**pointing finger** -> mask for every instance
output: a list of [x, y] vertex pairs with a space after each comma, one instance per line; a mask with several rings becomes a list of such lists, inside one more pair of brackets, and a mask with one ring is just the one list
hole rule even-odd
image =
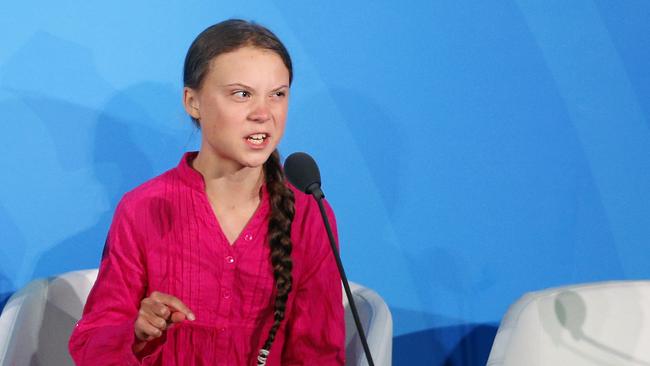
[[195, 316], [191, 310], [179, 299], [171, 295], [156, 292], [151, 295], [158, 301], [166, 305], [171, 308], [172, 312], [176, 311], [183, 313], [188, 320], [193, 321], [195, 320]]

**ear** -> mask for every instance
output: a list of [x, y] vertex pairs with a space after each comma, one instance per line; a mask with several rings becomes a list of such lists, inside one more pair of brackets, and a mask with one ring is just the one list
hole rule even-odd
[[199, 102], [198, 95], [197, 91], [193, 89], [188, 87], [184, 87], [183, 92], [183, 102], [186, 112], [192, 117], [197, 120], [201, 119], [200, 118], [200, 107]]

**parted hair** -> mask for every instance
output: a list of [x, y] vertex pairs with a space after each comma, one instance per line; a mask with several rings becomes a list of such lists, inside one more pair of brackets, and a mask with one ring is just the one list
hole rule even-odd
[[[280, 156], [277, 148], [265, 162], [263, 168], [267, 190], [269, 194], [271, 211], [268, 226], [268, 234], [267, 238], [270, 248], [270, 260], [272, 267], [275, 286], [274, 313], [274, 321], [257, 358], [258, 365], [265, 365], [270, 350], [279, 328], [284, 319], [287, 301], [292, 288], [291, 227], [295, 212], [294, 195], [285, 183], [285, 177], [280, 164]], [[289, 71], [290, 83], [293, 77], [291, 60], [288, 52], [280, 40], [269, 30], [261, 25], [238, 19], [230, 19], [209, 27], [199, 34], [190, 47], [185, 58], [183, 78], [185, 86], [196, 90], [200, 89], [211, 62], [218, 55], [236, 50], [242, 47], [249, 46], [270, 50], [278, 54]], [[199, 127], [199, 121], [193, 118], [194, 123]]]

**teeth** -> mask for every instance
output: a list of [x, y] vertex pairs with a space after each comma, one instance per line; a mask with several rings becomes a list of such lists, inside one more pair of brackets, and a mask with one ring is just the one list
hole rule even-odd
[[254, 134], [249, 136], [248, 139], [248, 140], [254, 144], [261, 144], [267, 136], [266, 134], [262, 133], [260, 134]]
[[262, 139], [266, 138], [266, 134], [262, 133], [260, 134], [254, 134], [249, 136], [249, 139], [260, 140], [264, 140]]

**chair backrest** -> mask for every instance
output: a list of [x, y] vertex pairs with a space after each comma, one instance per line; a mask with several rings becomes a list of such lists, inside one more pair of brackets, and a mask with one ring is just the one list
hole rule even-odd
[[[381, 297], [376, 293], [370, 289], [354, 283], [350, 283], [351, 290], [368, 343], [373, 359], [374, 364], [378, 366], [390, 366], [392, 362], [392, 318], [388, 307]], [[343, 296], [345, 309], [346, 329], [346, 365], [351, 366], [364, 366], [368, 365], [348, 301], [344, 292]]]
[[[56, 366], [75, 365], [69, 355], [67, 346], [73, 327], [81, 316], [85, 302], [97, 276], [97, 269], [69, 272], [53, 278], [35, 280], [13, 295], [7, 303], [0, 317], [0, 365], [5, 366], [32, 365], [51, 365]], [[392, 321], [390, 313], [385, 303], [374, 291], [353, 283], [351, 287], [376, 365], [390, 365], [392, 346]], [[346, 357], [350, 366], [367, 365], [345, 294], [344, 303], [346, 310]]]
[[504, 317], [498, 330], [488, 361], [487, 366], [514, 366], [569, 365], [573, 366], [594, 365], [618, 365], [650, 366], [650, 281], [614, 281], [562, 287], [526, 294], [512, 305]]
[[68, 340], [74, 326], [81, 316], [84, 304], [97, 275], [97, 269], [71, 272], [52, 278], [35, 280], [13, 295], [7, 303], [0, 318], [0, 365], [6, 366], [25, 365], [74, 365], [67, 349]]

